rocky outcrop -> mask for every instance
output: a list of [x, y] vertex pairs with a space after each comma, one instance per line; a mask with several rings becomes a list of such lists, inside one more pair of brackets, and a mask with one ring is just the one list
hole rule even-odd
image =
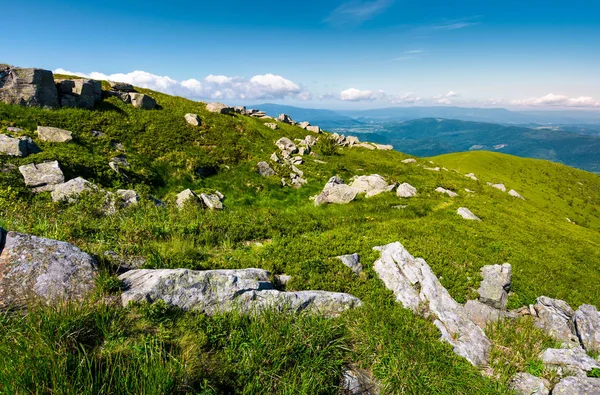
[[0, 154], [2, 154], [10, 156], [23, 157], [40, 152], [39, 147], [34, 143], [30, 137], [23, 137], [13, 138], [12, 136], [4, 134], [0, 134]]
[[268, 308], [291, 311], [307, 311], [328, 316], [336, 316], [348, 309], [361, 306], [360, 300], [348, 294], [319, 291], [284, 292], [276, 290], [274, 286], [269, 280], [269, 272], [258, 269], [196, 271], [184, 269], [162, 269], [160, 270], [133, 270], [121, 275], [119, 279], [123, 281], [126, 289], [122, 296], [122, 302], [125, 307], [130, 302], [153, 302], [160, 299], [171, 305], [187, 310], [201, 311], [207, 314], [237, 309], [247, 313], [255, 313]]
[[399, 242], [374, 248], [381, 252], [381, 256], [374, 264], [374, 269], [387, 288], [391, 290], [396, 297], [396, 301], [416, 313], [421, 313], [432, 318], [436, 327], [440, 330], [442, 339], [452, 345], [455, 353], [466, 358], [469, 362], [477, 366], [486, 365], [491, 344], [481, 328], [470, 319], [462, 306], [455, 301], [441, 284], [427, 263], [422, 259], [413, 257]]
[[345, 204], [355, 199], [359, 192], [357, 189], [345, 184], [343, 180], [337, 176], [333, 176], [326, 184], [322, 192], [315, 198], [314, 203], [316, 206], [324, 204]]
[[577, 347], [569, 349], [546, 349], [540, 356], [540, 358], [545, 365], [557, 370], [560, 376], [572, 375], [585, 377], [587, 373], [593, 369], [600, 369], [600, 362], [588, 356], [582, 348]]
[[388, 185], [387, 181], [381, 176], [377, 174], [373, 174], [371, 175], [367, 175], [354, 177], [350, 186], [356, 189], [361, 193], [365, 193], [367, 197], [371, 197], [387, 191], [391, 191], [396, 185]]
[[572, 321], [574, 314], [573, 309], [564, 301], [544, 296], [537, 298], [537, 302], [533, 307], [536, 317], [535, 324], [556, 339], [564, 342], [569, 346], [579, 346], [579, 341], [574, 333], [574, 325]]
[[33, 192], [51, 191], [58, 185], [64, 183], [64, 175], [57, 161], [53, 161], [49, 162], [45, 162], [37, 164], [32, 163], [32, 164], [20, 166], [18, 171], [23, 175], [25, 184], [33, 189]]
[[38, 126], [36, 132], [40, 140], [47, 142], [60, 143], [68, 142], [73, 139], [71, 131], [66, 130], [54, 127]]
[[98, 188], [91, 183], [80, 177], [78, 177], [69, 181], [55, 186], [51, 193], [52, 200], [55, 202], [62, 201], [74, 202], [81, 194], [87, 191], [92, 191]]
[[201, 125], [201, 121], [200, 117], [196, 114], [188, 113], [189, 114], [185, 114], [184, 118], [187, 123], [193, 126], [199, 126]]
[[257, 164], [259, 174], [265, 177], [272, 176], [275, 174], [275, 171], [271, 168], [267, 162], [262, 161]]
[[289, 115], [285, 114], [280, 114], [277, 119], [280, 122], [288, 124], [295, 125], [296, 123]]
[[549, 390], [550, 383], [545, 380], [532, 375], [528, 373], [517, 373], [512, 379], [509, 385], [509, 389], [515, 392], [516, 395], [549, 395], [550, 391]]
[[36, 299], [40, 299], [48, 303], [57, 303], [68, 300], [81, 300], [94, 289], [94, 280], [96, 273], [96, 262], [91, 256], [83, 252], [76, 247], [68, 243], [10, 231], [6, 235], [0, 228], [0, 307], [20, 306]]
[[356, 253], [352, 254], [339, 256], [335, 257], [340, 260], [343, 264], [349, 268], [357, 275], [358, 275], [363, 271], [363, 267], [360, 261], [359, 254]]
[[210, 112], [221, 114], [228, 114], [234, 112], [233, 108], [222, 103], [217, 102], [213, 102], [211, 103], [207, 103], [206, 106], [206, 110]]
[[135, 92], [134, 86], [128, 83], [120, 82], [108, 81], [110, 86], [112, 90], [120, 92]]
[[398, 197], [407, 198], [413, 197], [417, 195], [417, 189], [411, 185], [407, 183], [401, 183], [397, 188], [396, 193]]
[[53, 108], [59, 107], [58, 93], [54, 81], [54, 77], [52, 71], [32, 68], [18, 68], [5, 65], [0, 65], [0, 101], [9, 104], [34, 107]]
[[310, 126], [312, 125], [309, 122], [305, 121], [301, 122], [299, 122], [298, 126], [303, 129], [305, 129]]
[[442, 187], [438, 187], [435, 191], [439, 193], [446, 194], [451, 197], [457, 197], [458, 195], [457, 193], [448, 189], [446, 189]]
[[100, 81], [89, 79], [67, 79], [63, 80], [57, 80], [55, 81], [57, 88], [60, 103], [62, 107], [73, 107], [90, 109], [94, 107], [98, 102], [102, 100], [102, 89]]
[[552, 394], [555, 395], [596, 395], [600, 394], [600, 378], [580, 377], [566, 377], [559, 382], [553, 389]]
[[478, 217], [467, 208], [463, 207], [461, 207], [457, 209], [457, 214], [460, 216], [464, 219], [471, 220], [480, 221], [482, 220]]
[[577, 311], [573, 314], [573, 320], [575, 328], [575, 332], [580, 341], [581, 344], [587, 351], [600, 352], [600, 313], [595, 306], [589, 305], [581, 305]]

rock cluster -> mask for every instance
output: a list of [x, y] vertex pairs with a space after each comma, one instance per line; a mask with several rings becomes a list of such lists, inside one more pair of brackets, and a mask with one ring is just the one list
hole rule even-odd
[[290, 185], [295, 188], [299, 188], [307, 182], [304, 178], [304, 172], [296, 166], [304, 163], [303, 156], [309, 154], [317, 140], [313, 137], [309, 135], [302, 139], [297, 139], [296, 141], [298, 145], [287, 137], [280, 138], [275, 144], [280, 150], [279, 154], [276, 152], [271, 155], [270, 159], [272, 162], [280, 164], [290, 169], [289, 178], [285, 177], [281, 179], [282, 185], [285, 186]]
[[112, 90], [103, 92], [104, 95], [108, 97], [117, 97], [125, 103], [130, 104], [137, 108], [148, 110], [155, 109], [157, 106], [155, 99], [148, 95], [136, 92], [132, 85], [125, 83], [113, 82], [109, 82]]
[[59, 80], [55, 80], [59, 97], [61, 107], [71, 107], [91, 109], [102, 99], [102, 89], [100, 81], [89, 79], [63, 79]]

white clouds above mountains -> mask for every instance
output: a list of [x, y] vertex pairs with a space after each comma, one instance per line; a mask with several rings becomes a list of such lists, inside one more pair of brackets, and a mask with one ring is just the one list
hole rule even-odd
[[568, 107], [591, 108], [600, 108], [600, 102], [591, 97], [584, 97], [570, 98], [567, 96], [550, 93], [550, 94], [537, 98], [531, 98], [523, 100], [515, 100], [511, 101], [511, 105], [538, 107]]
[[167, 76], [160, 76], [138, 70], [128, 73], [119, 73], [108, 75], [99, 72], [85, 73], [73, 72], [58, 68], [54, 73], [76, 75], [90, 78], [123, 82], [169, 94], [201, 99], [226, 100], [278, 99], [291, 98], [302, 100], [309, 100], [312, 96], [298, 84], [279, 75], [269, 74], [255, 76], [249, 79], [241, 77], [231, 77], [219, 75], [210, 75], [201, 80], [190, 79], [179, 82]]
[[385, 98], [386, 96], [385, 92], [380, 90], [375, 92], [368, 90], [360, 90], [355, 88], [351, 88], [343, 91], [339, 94], [339, 99], [343, 101], [371, 101]]
[[396, 96], [391, 98], [391, 102], [395, 104], [401, 103], [404, 104], [412, 104], [417, 103], [422, 101], [422, 98], [418, 96], [413, 92], [409, 92], [405, 94], [400, 96]]
[[452, 104], [451, 98], [458, 96], [458, 94], [457, 93], [453, 91], [449, 91], [449, 92], [445, 94], [440, 94], [432, 97], [433, 101], [434, 99], [439, 104], [448, 105]]

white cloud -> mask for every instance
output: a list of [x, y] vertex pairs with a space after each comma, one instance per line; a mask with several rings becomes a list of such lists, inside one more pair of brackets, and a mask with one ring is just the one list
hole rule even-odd
[[519, 106], [546, 107], [569, 107], [592, 108], [600, 108], [600, 102], [591, 97], [583, 97], [569, 98], [568, 96], [551, 93], [538, 98], [531, 98], [523, 100], [515, 100], [511, 101], [511, 104]]
[[416, 49], [418, 50], [412, 50], [404, 51], [405, 54], [417, 54], [422, 53], [425, 51], [421, 49]]
[[438, 104], [448, 105], [452, 104], [451, 100], [450, 100], [446, 98], [442, 98], [437, 101]]
[[272, 74], [257, 75], [249, 79], [241, 77], [231, 77], [220, 75], [209, 75], [202, 80], [190, 79], [179, 82], [167, 76], [159, 76], [143, 71], [135, 71], [126, 74], [120, 73], [108, 75], [97, 72], [93, 72], [88, 74], [68, 71], [63, 69], [56, 69], [55, 73], [75, 75], [96, 79], [130, 83], [133, 85], [158, 91], [169, 94], [201, 99], [227, 100], [254, 99], [281, 99], [289, 97], [301, 100], [309, 100], [312, 96], [296, 83], [281, 76]]
[[370, 90], [360, 90], [355, 88], [351, 88], [343, 91], [339, 94], [339, 99], [343, 101], [370, 101], [385, 98], [385, 92], [380, 90], [381, 91], [374, 92]]
[[409, 92], [401, 96], [397, 96], [392, 98], [391, 102], [394, 103], [398, 103], [411, 104], [422, 101], [422, 98], [418, 96], [413, 92]]
[[339, 26], [351, 24], [360, 24], [375, 17], [393, 4], [395, 0], [374, 0], [370, 1], [352, 0], [343, 3], [333, 10], [324, 21], [329, 24]]
[[438, 104], [448, 105], [453, 103], [450, 99], [459, 96], [456, 92], [451, 90], [445, 94], [440, 94], [432, 97], [432, 99], [436, 100]]

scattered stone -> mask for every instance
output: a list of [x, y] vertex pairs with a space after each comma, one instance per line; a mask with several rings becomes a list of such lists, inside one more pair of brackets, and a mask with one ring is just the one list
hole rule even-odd
[[596, 395], [600, 394], [600, 378], [580, 377], [565, 377], [552, 390], [552, 395]]
[[193, 126], [199, 126], [201, 125], [201, 121], [200, 117], [196, 114], [189, 113], [184, 115], [184, 117], [187, 123]]
[[39, 237], [15, 232], [8, 232], [4, 237], [3, 247], [0, 252], [0, 307], [21, 306], [34, 299], [40, 299], [47, 303], [56, 303], [69, 300], [81, 300], [95, 288], [94, 281], [96, 273], [96, 263], [93, 258], [76, 247], [68, 243]]
[[358, 138], [359, 137], [353, 136], [347, 136], [346, 138], [346, 142], [349, 147], [353, 147], [355, 145], [359, 144], [360, 142]]
[[305, 129], [308, 131], [318, 134], [321, 133], [321, 128], [318, 126], [307, 126]]
[[131, 100], [131, 103], [134, 107], [147, 110], [155, 109], [157, 105], [156, 100], [151, 97], [145, 94], [137, 93], [128, 93]]
[[54, 77], [52, 71], [32, 68], [18, 68], [5, 65], [0, 65], [0, 101], [9, 104], [32, 107], [55, 108], [59, 107], [58, 93], [54, 81]]
[[335, 204], [345, 204], [354, 200], [359, 192], [357, 189], [345, 184], [343, 180], [337, 176], [334, 176], [327, 182], [321, 194], [316, 197], [314, 201], [315, 206], [332, 203]]
[[303, 158], [300, 156], [295, 156], [290, 159], [290, 163], [293, 165], [299, 165], [304, 163]]
[[294, 188], [298, 188], [307, 183], [307, 181], [301, 177], [303, 176], [295, 173], [291, 173], [290, 176], [291, 184]]
[[301, 177], [305, 174], [302, 171], [295, 166], [293, 165], [290, 166], [290, 167], [292, 171], [298, 175], [299, 176]]
[[108, 81], [110, 86], [112, 90], [122, 92], [135, 92], [135, 91], [134, 87], [130, 84], [122, 82], [120, 82]]
[[497, 189], [503, 192], [506, 192], [506, 188], [504, 184], [495, 184], [488, 182], [487, 181], [487, 185]]
[[11, 156], [24, 157], [29, 156], [27, 155], [40, 152], [39, 147], [34, 143], [30, 137], [22, 137], [14, 138], [9, 135], [0, 134], [0, 154], [3, 154]]
[[474, 193], [476, 192], [467, 188], [464, 189], [464, 190], [469, 193]]
[[309, 147], [301, 146], [300, 148], [299, 146], [298, 153], [299, 155], [303, 156], [310, 153], [310, 149]]
[[458, 194], [450, 190], [446, 189], [442, 187], [437, 187], [435, 191], [439, 193], [446, 194], [451, 197], [457, 197], [458, 195]]
[[40, 140], [48, 142], [62, 143], [71, 141], [73, 137], [71, 131], [65, 130], [58, 128], [52, 127], [38, 126], [36, 132]]
[[177, 206], [181, 209], [181, 208], [185, 207], [186, 203], [190, 202], [195, 203], [199, 203], [200, 199], [197, 194], [192, 191], [191, 189], [186, 189], [178, 194], [177, 197], [176, 202]]
[[275, 123], [265, 123], [264, 125], [267, 127], [271, 128], [272, 130], [276, 130], [278, 129], [278, 125]]
[[307, 129], [307, 127], [311, 126], [309, 122], [305, 121], [299, 123], [299, 127], [301, 127], [303, 129]]
[[286, 152], [290, 154], [294, 154], [298, 152], [298, 150], [295, 144], [289, 138], [283, 137], [276, 142], [277, 147], [281, 150]]
[[545, 296], [541, 296], [537, 298], [537, 303], [532, 307], [537, 318], [535, 324], [556, 339], [564, 342], [569, 346], [575, 346], [579, 347], [579, 341], [574, 334], [574, 326], [572, 320], [574, 313], [573, 309], [564, 301], [550, 298]]
[[517, 192], [513, 189], [511, 189], [508, 193], [509, 195], [520, 199], [525, 200], [523, 196], [522, 196]]
[[278, 121], [289, 124], [295, 123], [294, 122], [290, 116], [286, 114], [280, 114], [277, 119]]
[[320, 291], [281, 292], [277, 290], [269, 280], [269, 272], [259, 269], [221, 270], [196, 271], [185, 269], [171, 269], [145, 270], [131, 270], [118, 277], [125, 284], [126, 290], [122, 295], [122, 302], [125, 307], [131, 302], [164, 300], [167, 304], [186, 310], [199, 311], [210, 314], [238, 309], [243, 312], [256, 313], [269, 308], [292, 311], [307, 311], [327, 316], [336, 316], [348, 309], [361, 306], [360, 300], [348, 294]]
[[339, 395], [379, 395], [381, 392], [381, 385], [377, 381], [368, 371], [350, 365], [344, 372], [342, 379]]
[[33, 188], [33, 192], [52, 191], [58, 184], [62, 184], [64, 181], [64, 175], [57, 161], [52, 161], [50, 162], [45, 162], [37, 164], [32, 164], [20, 166], [19, 169], [24, 178], [26, 185]]
[[417, 195], [417, 189], [411, 185], [407, 183], [401, 183], [397, 188], [396, 193], [398, 197], [407, 198], [413, 197]]
[[360, 261], [359, 255], [355, 252], [354, 254], [338, 256], [336, 258], [340, 260], [343, 264], [349, 268], [357, 275], [358, 275], [363, 271], [363, 267]]
[[55, 202], [66, 200], [69, 202], [74, 202], [77, 198], [80, 195], [86, 191], [91, 191], [98, 188], [95, 185], [80, 177], [78, 177], [69, 181], [55, 186], [51, 193], [52, 200]]
[[402, 160], [401, 163], [408, 164], [412, 163], [416, 163], [417, 162], [416, 159], [412, 158], [407, 158], [409, 159]]
[[212, 194], [207, 194], [203, 193], [199, 195], [202, 201], [205, 205], [206, 207], [212, 210], [221, 210], [223, 209], [223, 205], [221, 201], [224, 197], [223, 196], [220, 192], [217, 192]]
[[262, 161], [258, 163], [258, 170], [259, 174], [266, 177], [275, 175], [275, 171], [271, 168], [267, 162]]
[[91, 109], [102, 99], [102, 91], [101, 82], [96, 80], [80, 78], [82, 79], [75, 79], [55, 80], [59, 96], [60, 103], [62, 107], [71, 107]]
[[311, 148], [312, 147], [317, 143], [318, 139], [315, 137], [311, 135], [307, 135], [303, 141], [305, 146]]
[[6, 127], [6, 130], [9, 132], [18, 133], [23, 132], [23, 129], [22, 129], [18, 127]]
[[386, 180], [381, 176], [377, 174], [368, 175], [355, 177], [350, 185], [353, 188], [357, 189], [361, 193], [366, 193], [366, 197], [371, 197], [379, 194], [383, 192], [388, 191], [389, 186]]
[[475, 173], [469, 173], [465, 175], [466, 177], [471, 179], [475, 181], [478, 181], [478, 178], [473, 174]]
[[588, 372], [594, 369], [600, 369], [600, 362], [588, 356], [582, 348], [578, 347], [574, 348], [568, 349], [563, 348], [559, 349], [546, 349], [539, 357], [546, 366], [554, 368], [558, 370], [559, 375], [564, 376], [570, 375], [583, 376], [587, 374], [583, 372]]
[[575, 327], [575, 332], [585, 350], [595, 352], [600, 352], [600, 313], [594, 305], [581, 305], [577, 311], [573, 314], [573, 320]]
[[510, 290], [512, 274], [512, 267], [508, 262], [501, 265], [498, 264], [485, 266], [481, 268], [481, 274], [483, 279], [478, 290], [479, 296], [479, 300], [483, 303], [500, 310], [505, 310], [506, 308], [508, 296], [508, 291]]
[[381, 257], [374, 263], [374, 269], [387, 288], [391, 290], [396, 296], [396, 301], [415, 312], [421, 312], [435, 320], [434, 325], [440, 330], [442, 339], [451, 344], [456, 354], [464, 357], [474, 365], [479, 366], [487, 364], [491, 344], [482, 329], [475, 324], [469, 317], [462, 306], [455, 301], [441, 284], [427, 263], [422, 258], [414, 258], [400, 243], [396, 242], [383, 246], [373, 248], [381, 253]]
[[284, 287], [292, 280], [292, 276], [283, 274], [279, 274], [281, 275], [276, 275], [274, 276], [276, 281], [280, 286], [284, 286]]
[[509, 385], [509, 389], [515, 392], [516, 395], [549, 395], [550, 393], [549, 389], [550, 385], [545, 379], [539, 378], [528, 373], [517, 373], [512, 379]]
[[463, 207], [459, 207], [461, 208], [458, 208], [457, 213], [459, 215], [463, 218], [469, 220], [481, 221], [481, 219], [471, 212], [468, 208]]

